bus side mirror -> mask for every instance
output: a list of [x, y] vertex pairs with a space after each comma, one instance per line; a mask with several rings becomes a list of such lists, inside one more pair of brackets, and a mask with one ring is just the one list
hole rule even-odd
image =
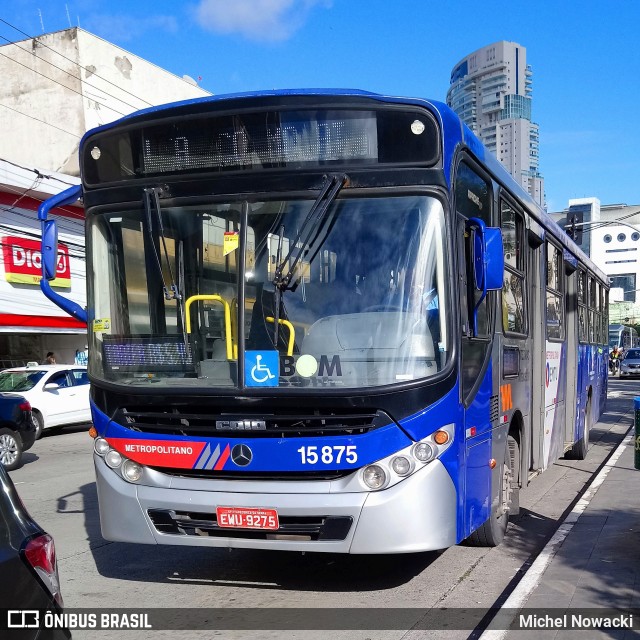
[[503, 289], [504, 258], [502, 237], [500, 228], [487, 227], [483, 221], [477, 218], [472, 218], [467, 221], [467, 226], [473, 228], [474, 232], [473, 241], [473, 280], [475, 288], [486, 295], [487, 291]]
[[56, 279], [58, 255], [58, 235], [56, 222], [53, 220], [47, 220], [43, 222], [42, 243], [41, 247], [42, 257], [43, 274], [46, 280], [51, 280]]
[[477, 218], [470, 218], [467, 222], [467, 227], [473, 229], [473, 255], [472, 259], [473, 281], [475, 288], [482, 293], [475, 305], [473, 310], [472, 327], [473, 335], [477, 336], [477, 314], [480, 306], [489, 291], [502, 289], [504, 274], [504, 252], [501, 232], [500, 228], [487, 227], [483, 220]]
[[485, 230], [485, 261], [486, 267], [485, 271], [486, 287], [488, 291], [497, 290], [501, 290], [503, 286], [504, 270], [504, 256], [502, 236], [500, 228], [495, 228], [487, 227]]

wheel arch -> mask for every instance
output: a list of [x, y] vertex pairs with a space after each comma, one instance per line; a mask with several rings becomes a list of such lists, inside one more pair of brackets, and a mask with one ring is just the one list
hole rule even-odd
[[517, 487], [522, 487], [522, 469], [526, 467], [526, 463], [523, 459], [523, 455], [525, 455], [524, 439], [526, 438], [525, 431], [525, 423], [523, 414], [517, 409], [512, 416], [507, 435], [512, 437], [516, 442], [518, 446], [518, 459], [515, 468], [517, 471], [517, 478], [514, 478], [514, 485]]

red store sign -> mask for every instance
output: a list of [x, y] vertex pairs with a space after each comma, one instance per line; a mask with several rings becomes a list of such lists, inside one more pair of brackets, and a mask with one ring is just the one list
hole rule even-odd
[[[38, 285], [42, 277], [41, 243], [37, 240], [33, 240], [15, 236], [4, 236], [2, 240], [5, 275], [6, 281], [14, 283]], [[49, 283], [54, 287], [65, 288], [71, 287], [71, 274], [68, 249], [66, 245], [58, 243], [58, 257], [56, 273], [56, 278]]]

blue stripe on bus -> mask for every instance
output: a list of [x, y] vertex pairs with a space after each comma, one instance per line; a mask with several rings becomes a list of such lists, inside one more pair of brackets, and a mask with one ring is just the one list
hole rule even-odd
[[[92, 403], [92, 409], [95, 427], [101, 437], [174, 442], [179, 445], [188, 442], [208, 443], [193, 466], [198, 469], [207, 469], [217, 447], [221, 450], [228, 444], [244, 443], [250, 446], [254, 455], [252, 463], [241, 469], [249, 471], [310, 471], [324, 468], [341, 469], [355, 469], [377, 461], [392, 454], [429, 435], [444, 425], [453, 423], [462, 416], [457, 398], [459, 388], [455, 387], [447, 396], [423, 411], [402, 421], [401, 428], [394, 423], [357, 436], [322, 436], [287, 438], [251, 438], [249, 434], [243, 434], [236, 437], [224, 436], [196, 437], [134, 431], [111, 420]], [[357, 463], [348, 463], [345, 455], [341, 455], [341, 462], [328, 465], [304, 463], [300, 447], [316, 447], [320, 457], [322, 447], [356, 446]], [[459, 485], [458, 453], [441, 458], [455, 484]], [[235, 469], [233, 463], [227, 462], [225, 469]], [[465, 433], [457, 429], [455, 433]], [[454, 447], [459, 445], [454, 439]]]

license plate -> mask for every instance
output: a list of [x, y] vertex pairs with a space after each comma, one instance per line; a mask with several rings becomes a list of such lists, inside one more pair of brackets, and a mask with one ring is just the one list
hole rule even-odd
[[278, 515], [276, 509], [252, 508], [228, 507], [216, 507], [216, 513], [218, 526], [224, 528], [239, 528], [250, 529], [277, 530], [279, 527]]

